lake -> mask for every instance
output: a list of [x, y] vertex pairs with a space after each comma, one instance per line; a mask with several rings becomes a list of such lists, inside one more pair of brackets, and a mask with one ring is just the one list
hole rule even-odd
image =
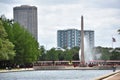
[[0, 73], [0, 80], [93, 80], [98, 77], [111, 73], [112, 73], [112, 70], [40, 70], [36, 71], [26, 71], [16, 72]]

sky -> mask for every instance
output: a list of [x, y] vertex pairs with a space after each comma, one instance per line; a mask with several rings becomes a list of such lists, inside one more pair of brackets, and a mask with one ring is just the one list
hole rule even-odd
[[4, 15], [3, 14], [9, 19], [13, 19], [13, 7], [24, 5], [36, 6], [38, 10], [38, 41], [40, 45], [45, 45], [43, 46], [47, 49], [49, 49], [53, 47], [57, 47], [57, 30], [72, 29], [76, 29], [80, 30], [81, 28], [81, 15], [85, 16], [84, 17], [84, 29], [87, 30], [94, 30], [95, 32], [95, 46], [110, 47], [112, 47], [112, 38], [113, 36], [116, 40], [117, 41], [113, 43], [113, 47], [116, 48], [116, 47], [120, 47], [120, 34], [119, 36], [117, 30], [120, 29], [120, 0], [0, 0], [0, 6], [1, 4], [0, 11], [0, 15]]

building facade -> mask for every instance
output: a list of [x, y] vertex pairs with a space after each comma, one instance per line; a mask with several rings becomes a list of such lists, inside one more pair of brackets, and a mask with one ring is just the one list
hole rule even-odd
[[37, 27], [38, 29], [37, 24], [37, 7], [33, 6], [23, 5], [15, 7], [14, 6], [13, 11], [14, 21], [17, 22], [29, 31], [36, 39], [37, 41], [38, 37], [38, 33], [37, 29], [38, 31]]
[[[80, 47], [81, 33], [81, 31], [76, 29], [69, 29], [67, 30], [58, 30], [57, 33], [57, 47], [66, 48]], [[93, 48], [94, 46], [94, 31], [90, 30], [84, 30], [84, 35], [85, 39], [84, 40], [85, 44], [89, 45], [90, 48]]]

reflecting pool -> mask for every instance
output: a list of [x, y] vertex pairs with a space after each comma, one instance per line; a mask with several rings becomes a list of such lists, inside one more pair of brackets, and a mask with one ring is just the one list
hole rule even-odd
[[22, 72], [24, 71], [18, 72], [12, 72], [4, 73], [0, 73], [0, 80], [93, 80], [98, 77], [111, 73], [112, 73], [112, 70], [40, 70], [36, 71], [26, 71]]

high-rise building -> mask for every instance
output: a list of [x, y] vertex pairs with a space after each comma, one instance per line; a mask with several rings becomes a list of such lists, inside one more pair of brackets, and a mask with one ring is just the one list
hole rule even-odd
[[[57, 33], [57, 47], [66, 48], [80, 47], [81, 33], [81, 31], [76, 29], [69, 29], [67, 30], [58, 30]], [[90, 30], [84, 30], [84, 35], [85, 39], [84, 39], [87, 44], [87, 46], [88, 44], [90, 48], [93, 48], [94, 46], [94, 31]]]
[[15, 7], [13, 9], [14, 18], [14, 21], [19, 23], [20, 24], [30, 32], [36, 39], [37, 41], [38, 37], [37, 34], [38, 34], [37, 27], [37, 7], [33, 6], [23, 5]]

